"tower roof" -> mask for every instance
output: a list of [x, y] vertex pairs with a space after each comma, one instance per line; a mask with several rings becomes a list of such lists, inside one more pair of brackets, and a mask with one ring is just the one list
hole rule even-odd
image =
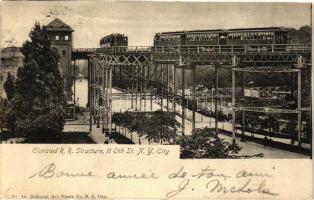
[[64, 31], [73, 32], [74, 30], [69, 26], [59, 19], [57, 18], [54, 19], [54, 20], [44, 27], [48, 31]]
[[24, 55], [21, 53], [19, 48], [17, 47], [7, 47], [2, 49], [1, 50], [0, 57], [3, 58], [24, 58]]

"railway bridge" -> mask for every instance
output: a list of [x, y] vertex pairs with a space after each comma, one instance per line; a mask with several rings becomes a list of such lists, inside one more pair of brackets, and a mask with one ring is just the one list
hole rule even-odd
[[[203, 65], [207, 65], [215, 68], [215, 111], [216, 115], [215, 126], [216, 132], [218, 132], [218, 115], [217, 102], [219, 98], [218, 89], [219, 78], [218, 73], [220, 68], [230, 69], [232, 76], [232, 104], [233, 140], [235, 143], [235, 135], [236, 129], [235, 124], [236, 112], [242, 112], [242, 131], [244, 134], [245, 128], [245, 112], [288, 113], [296, 114], [298, 121], [298, 144], [301, 145], [302, 139], [302, 135], [301, 122], [302, 112], [307, 112], [310, 110], [302, 107], [301, 84], [301, 72], [311, 68], [311, 45], [276, 44], [266, 45], [253, 44], [249, 45], [239, 45], [235, 46], [229, 45], [159, 46], [155, 47], [147, 46], [137, 46], [102, 48], [95, 48], [73, 49], [72, 54], [72, 60], [75, 66], [75, 60], [84, 59], [88, 60], [88, 81], [89, 79], [88, 99], [90, 111], [90, 131], [92, 128], [92, 119], [99, 120], [108, 126], [102, 131], [108, 131], [110, 135], [112, 128], [112, 123], [111, 119], [112, 113], [112, 86], [118, 84], [128, 90], [131, 95], [140, 96], [149, 94], [150, 98], [150, 104], [152, 104], [153, 95], [157, 93], [161, 95], [167, 103], [167, 111], [171, 111], [170, 105], [172, 97], [178, 95], [178, 88], [182, 89], [179, 96], [183, 99], [187, 98], [185, 92], [186, 84], [186, 71], [190, 71], [191, 75], [192, 95], [193, 102], [192, 115], [192, 129], [195, 129], [195, 114], [196, 110], [195, 97], [195, 71], [198, 66]], [[297, 78], [297, 89], [296, 108], [291, 109], [242, 106], [236, 100], [235, 90], [236, 74], [241, 76], [242, 82], [242, 93], [244, 97], [244, 73], [287, 73]], [[99, 101], [99, 96], [106, 97], [108, 109], [99, 110], [95, 102]], [[185, 134], [185, 120], [186, 112], [183, 108], [180, 114], [182, 119], [182, 134]], [[177, 73], [179, 70], [181, 74], [178, 81]], [[137, 110], [137, 101], [134, 109]], [[185, 107], [183, 100], [182, 107]], [[177, 105], [172, 102], [174, 107]]]

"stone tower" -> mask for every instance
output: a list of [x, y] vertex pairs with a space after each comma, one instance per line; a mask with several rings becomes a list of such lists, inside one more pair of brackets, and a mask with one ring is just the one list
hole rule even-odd
[[59, 68], [64, 81], [64, 85], [65, 93], [67, 97], [68, 100], [71, 100], [72, 94], [71, 88], [73, 83], [73, 71], [71, 62], [72, 46], [72, 33], [74, 30], [69, 26], [60, 20], [60, 19], [57, 18], [44, 27], [48, 34], [51, 41], [51, 46], [56, 48], [57, 49], [60, 56], [60, 59]]

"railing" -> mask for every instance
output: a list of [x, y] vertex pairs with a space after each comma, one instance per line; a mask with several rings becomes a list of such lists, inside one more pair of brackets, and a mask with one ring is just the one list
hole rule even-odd
[[235, 53], [233, 54], [242, 53], [253, 53], [251, 54], [259, 53], [263, 54], [280, 53], [311, 53], [311, 44], [258, 44], [248, 44], [246, 45], [183, 45], [161, 46], [122, 46], [99, 48], [82, 48], [74, 49], [73, 52], [82, 53], [171, 53], [194, 54], [204, 54]]
[[250, 44], [248, 45], [191, 45], [169, 46], [156, 46], [152, 47], [153, 53], [178, 53], [195, 54], [204, 53], [208, 54], [215, 53], [272, 53], [279, 53], [277, 52], [286, 53], [309, 53], [311, 50], [311, 44], [306, 45], [292, 44]]
[[150, 46], [114, 46], [116, 47], [112, 47], [94, 48], [81, 48], [73, 49], [73, 52], [78, 53], [123, 53], [130, 52], [135, 53], [133, 52], [143, 53], [152, 52], [152, 47]]
[[88, 52], [92, 52], [90, 53], [96, 52], [98, 48], [76, 48], [75, 50], [74, 48], [72, 52], [77, 52], [78, 53], [83, 52], [81, 53]]

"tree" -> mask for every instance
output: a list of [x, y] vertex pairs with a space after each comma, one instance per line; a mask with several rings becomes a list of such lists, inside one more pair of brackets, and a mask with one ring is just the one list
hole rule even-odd
[[4, 89], [7, 95], [8, 100], [11, 101], [11, 100], [14, 96], [15, 92], [15, 89], [14, 76], [9, 73], [11, 72], [8, 72], [6, 81], [5, 81], [4, 85]]
[[163, 141], [165, 141], [169, 143], [173, 142], [173, 139], [175, 139], [177, 135], [175, 131], [181, 124], [176, 121], [175, 117], [175, 113], [166, 112], [160, 111], [155, 111], [149, 119], [148, 125], [146, 129], [147, 138], [150, 140], [152, 139], [161, 143], [161, 145]]
[[301, 27], [297, 30], [294, 28], [288, 28], [288, 35], [289, 35], [288, 39], [289, 39], [291, 43], [296, 44], [306, 44], [311, 43], [311, 37], [312, 39], [311, 32], [311, 27], [307, 25], [305, 25]]
[[241, 147], [236, 144], [234, 145], [231, 144], [218, 137], [213, 131], [206, 127], [207, 128], [197, 129], [193, 131], [192, 135], [183, 136], [179, 139], [177, 143], [181, 146], [181, 152], [180, 157], [183, 158], [195, 159], [206, 158], [238, 158], [237, 154], [241, 151]]
[[29, 35], [31, 40], [24, 43], [20, 51], [25, 55], [23, 67], [19, 68], [17, 73], [16, 88], [15, 95], [12, 102], [12, 108], [10, 112], [10, 119], [15, 123], [12, 123], [16, 133], [26, 138], [26, 141], [32, 143], [49, 143], [54, 142], [57, 136], [62, 132], [65, 121], [65, 114], [66, 100], [63, 88], [63, 81], [59, 70], [58, 63], [60, 57], [56, 49], [52, 49], [50, 41], [47, 34], [37, 21]]

